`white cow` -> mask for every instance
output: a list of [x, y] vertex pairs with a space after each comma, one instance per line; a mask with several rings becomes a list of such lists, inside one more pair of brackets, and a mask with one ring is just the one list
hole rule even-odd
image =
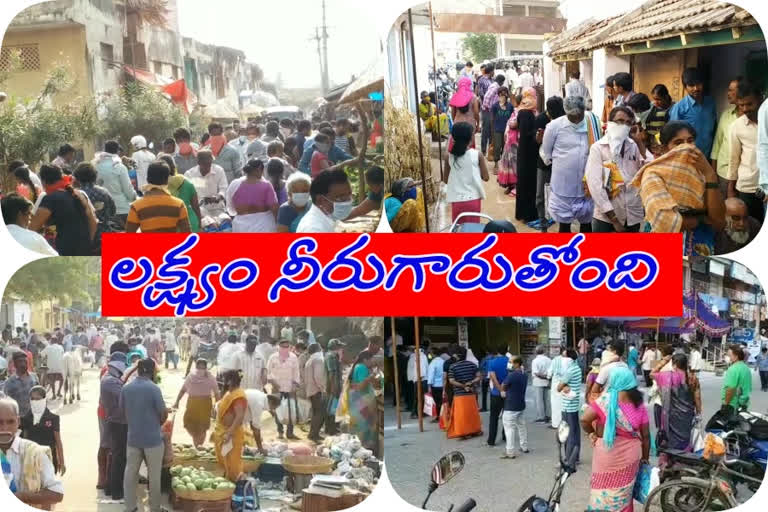
[[64, 405], [67, 405], [67, 396], [69, 396], [69, 403], [74, 403], [76, 395], [78, 402], [80, 399], [80, 383], [83, 370], [82, 353], [84, 347], [78, 346], [73, 346], [71, 351], [64, 354]]

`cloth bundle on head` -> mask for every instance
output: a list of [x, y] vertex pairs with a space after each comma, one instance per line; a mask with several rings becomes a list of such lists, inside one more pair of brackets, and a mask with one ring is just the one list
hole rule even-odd
[[472, 80], [468, 77], [463, 77], [457, 82], [458, 89], [456, 93], [454, 93], [449, 103], [450, 106], [459, 108], [467, 106], [471, 101], [474, 96], [472, 89]]
[[610, 384], [607, 390], [608, 395], [608, 409], [606, 412], [606, 418], [603, 436], [603, 441], [605, 445], [609, 449], [613, 447], [616, 435], [616, 425], [619, 408], [618, 396], [620, 391], [626, 391], [637, 387], [637, 381], [635, 376], [629, 368], [616, 366], [612, 371], [610, 377]]
[[141, 135], [137, 135], [133, 137], [132, 137], [130, 141], [131, 145], [132, 145], [138, 150], [145, 149], [147, 146], [147, 142], [145, 137]]

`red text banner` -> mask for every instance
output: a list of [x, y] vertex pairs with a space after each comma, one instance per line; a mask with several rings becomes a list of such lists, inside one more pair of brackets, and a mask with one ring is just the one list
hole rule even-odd
[[104, 234], [102, 254], [102, 315], [107, 316], [596, 316], [682, 316], [682, 242], [680, 234], [546, 234], [322, 234], [307, 236], [284, 234]]

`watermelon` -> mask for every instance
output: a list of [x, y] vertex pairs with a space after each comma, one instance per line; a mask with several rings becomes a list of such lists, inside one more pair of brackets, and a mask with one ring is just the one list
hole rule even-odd
[[218, 484], [216, 488], [217, 490], [228, 489], [230, 488], [228, 483], [224, 482], [222, 482]]
[[195, 485], [191, 483], [188, 483], [186, 486], [187, 490], [192, 491], [196, 491], [197, 489]]

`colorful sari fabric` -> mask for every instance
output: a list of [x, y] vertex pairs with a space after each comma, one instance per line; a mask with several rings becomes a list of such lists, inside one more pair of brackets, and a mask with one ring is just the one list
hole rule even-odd
[[[606, 440], [605, 436], [597, 440], [593, 452], [590, 498], [587, 511], [603, 512], [609, 511], [633, 512], [632, 494], [642, 455], [642, 444], [639, 430], [648, 423], [648, 414], [643, 404], [637, 407], [630, 403], [617, 403], [615, 408], [610, 407], [611, 393], [605, 393], [589, 405], [598, 413], [598, 422], [608, 428], [606, 424], [611, 423], [615, 424], [615, 437], [611, 440]], [[614, 421], [608, 421], [613, 409]]]
[[[368, 384], [364, 389], [358, 390], [349, 389], [348, 405], [350, 418], [350, 433], [357, 436], [366, 449], [372, 450], [376, 447], [377, 435], [376, 425], [377, 413], [376, 399], [372, 385]], [[356, 385], [369, 377], [370, 371], [364, 364], [358, 364], [352, 369], [351, 382]]]
[[657, 434], [656, 445], [660, 447], [690, 451], [690, 441], [696, 413], [694, 399], [694, 385], [688, 380], [686, 372], [677, 369], [672, 371], [664, 371], [654, 374], [654, 380], [658, 388], [662, 403], [660, 423], [660, 428]]
[[217, 407], [216, 421], [212, 438], [218, 463], [225, 469], [225, 477], [235, 483], [243, 471], [242, 453], [245, 440], [243, 425], [238, 425], [235, 429], [229, 441], [225, 443], [224, 435], [228, 428], [223, 422], [223, 418], [230, 410], [239, 399], [247, 404], [245, 393], [243, 389], [239, 388], [235, 390], [230, 391], [218, 402]]

